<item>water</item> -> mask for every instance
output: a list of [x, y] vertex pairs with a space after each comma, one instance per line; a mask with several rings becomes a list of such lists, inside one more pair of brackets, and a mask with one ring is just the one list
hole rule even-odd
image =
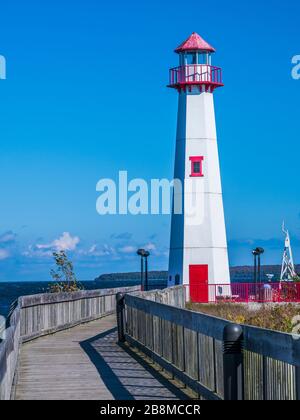
[[[47, 293], [49, 288], [49, 282], [0, 282], [0, 315], [5, 316], [8, 314], [9, 308], [12, 302], [14, 302], [18, 297], [28, 295], [38, 294], [43, 293]], [[99, 281], [84, 281], [80, 283], [84, 286], [84, 289], [89, 290], [124, 287], [139, 285], [141, 282], [134, 280], [103, 280]], [[162, 280], [150, 280], [150, 285], [149, 289], [159, 289], [163, 288], [167, 285], [163, 283], [162, 284]]]

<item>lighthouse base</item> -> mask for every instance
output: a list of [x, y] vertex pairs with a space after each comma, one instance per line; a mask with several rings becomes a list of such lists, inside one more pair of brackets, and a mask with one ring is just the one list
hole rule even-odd
[[[172, 250], [170, 264], [172, 271], [169, 271], [169, 280], [168, 287], [181, 284], [187, 287], [187, 291], [190, 299], [194, 302], [207, 302], [211, 301], [210, 291], [215, 294], [215, 288], [209, 285], [230, 285], [230, 281], [227, 248], [211, 248], [203, 249], [196, 248], [192, 249], [180, 249]], [[179, 265], [182, 260], [182, 266]]]

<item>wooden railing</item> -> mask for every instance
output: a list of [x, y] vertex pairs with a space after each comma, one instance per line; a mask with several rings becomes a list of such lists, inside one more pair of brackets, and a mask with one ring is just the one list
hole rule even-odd
[[16, 370], [18, 361], [19, 350], [20, 344], [48, 334], [73, 327], [80, 324], [101, 318], [115, 312], [116, 304], [116, 294], [120, 292], [125, 293], [132, 293], [140, 290], [140, 287], [130, 287], [126, 288], [110, 289], [88, 291], [83, 291], [72, 293], [44, 294], [20, 297], [15, 309], [9, 317], [3, 340], [0, 344], [0, 400], [5, 400], [10, 399]]
[[[147, 297], [147, 292], [134, 296], [127, 293], [124, 298], [125, 330], [124, 337], [129, 344], [139, 349], [205, 399], [213, 400], [224, 399], [229, 399], [230, 392], [226, 389], [226, 384], [234, 382], [228, 377], [228, 369], [227, 360], [231, 363], [232, 359], [239, 360], [241, 365], [237, 367], [237, 372], [229, 373], [238, 378], [236, 391], [237, 399], [254, 400], [300, 400], [300, 336], [253, 327], [236, 325], [222, 319], [191, 311], [167, 304], [153, 301], [153, 294]], [[233, 342], [224, 342], [224, 332], [230, 325], [241, 329], [243, 341], [238, 345]]]
[[18, 360], [20, 339], [20, 309], [21, 308], [17, 307], [11, 316], [10, 321], [10, 326], [5, 331], [3, 336], [4, 340], [0, 344], [0, 400], [9, 400], [11, 395], [11, 391]]
[[141, 292], [135, 293], [135, 296], [148, 300], [169, 305], [184, 309], [186, 305], [186, 288], [182, 286], [177, 286], [169, 288], [162, 290], [154, 290], [147, 292]]
[[108, 315], [115, 312], [115, 297], [118, 292], [131, 292], [140, 290], [139, 286], [126, 288], [83, 291], [72, 293], [44, 294], [20, 297], [19, 302], [19, 306], [21, 310], [21, 318], [20, 333], [23, 342], [64, 329], [72, 327], [78, 324], [91, 321], [104, 315]]

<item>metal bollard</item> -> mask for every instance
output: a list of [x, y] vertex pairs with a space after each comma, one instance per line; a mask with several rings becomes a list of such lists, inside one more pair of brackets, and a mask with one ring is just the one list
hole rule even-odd
[[244, 400], [243, 368], [243, 355], [242, 351], [243, 343], [243, 331], [241, 326], [237, 324], [229, 324], [224, 328], [223, 337], [223, 355], [224, 377], [224, 400]]
[[118, 338], [119, 342], [124, 343], [125, 341], [125, 303], [124, 294], [122, 293], [117, 293], [116, 298], [116, 306], [117, 320], [118, 334]]

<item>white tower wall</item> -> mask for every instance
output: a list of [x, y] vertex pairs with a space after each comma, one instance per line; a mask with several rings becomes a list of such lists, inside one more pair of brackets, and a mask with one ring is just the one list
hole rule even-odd
[[[175, 275], [180, 276], [180, 283], [189, 284], [189, 271], [190, 265], [208, 265], [208, 284], [230, 284], [230, 279], [224, 214], [218, 152], [213, 94], [209, 92], [199, 92], [199, 88], [195, 87], [190, 91], [180, 91], [179, 97], [175, 168], [175, 178], [187, 183], [184, 189], [184, 215], [173, 215], [172, 219], [169, 270], [169, 285], [175, 284]], [[203, 177], [191, 177], [191, 164], [190, 157], [203, 157]], [[190, 218], [187, 213], [192, 200], [196, 203], [197, 216]]]

